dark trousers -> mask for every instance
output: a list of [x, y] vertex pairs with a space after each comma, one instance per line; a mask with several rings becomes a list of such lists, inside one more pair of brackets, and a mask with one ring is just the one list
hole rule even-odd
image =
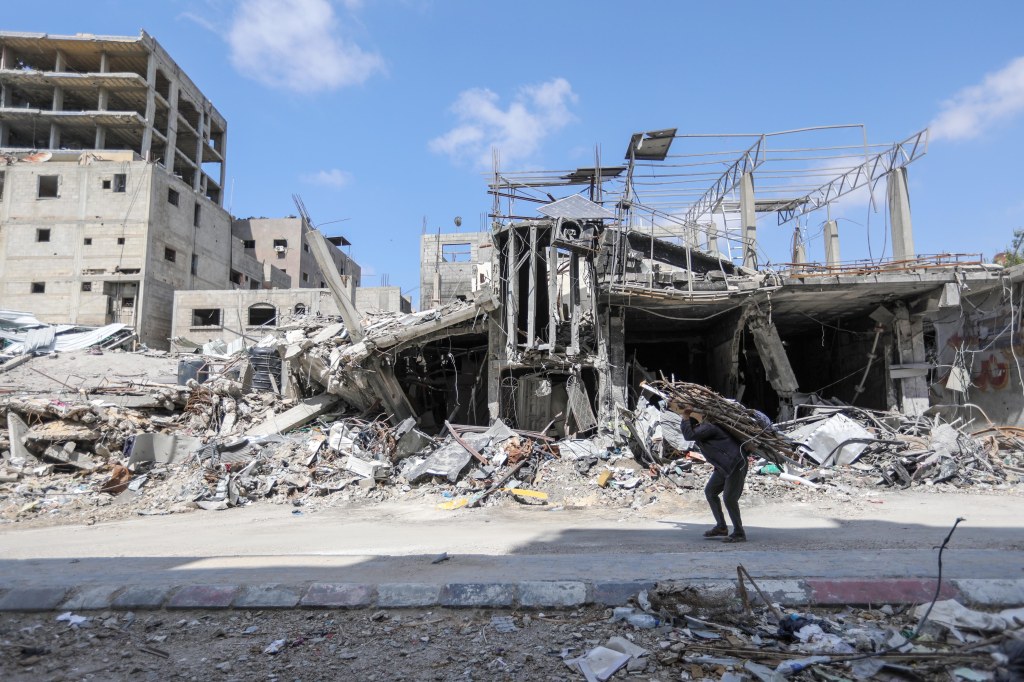
[[716, 467], [705, 488], [705, 495], [718, 527], [727, 527], [723, 513], [722, 502], [719, 498], [720, 494], [734, 527], [734, 532], [744, 533], [738, 502], [743, 492], [748, 467], [745, 457], [743, 463], [727, 476]]

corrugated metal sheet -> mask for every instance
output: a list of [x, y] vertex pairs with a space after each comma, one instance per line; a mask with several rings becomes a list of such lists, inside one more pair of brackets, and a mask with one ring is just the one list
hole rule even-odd
[[62, 352], [85, 349], [107, 340], [123, 330], [128, 329], [128, 325], [121, 323], [115, 323], [98, 328], [75, 333], [59, 333], [69, 326], [48, 327], [31, 330], [22, 337], [18, 335], [5, 334], [1, 335], [11, 341], [13, 337], [22, 339], [4, 349], [5, 354], [47, 353], [55, 351]]

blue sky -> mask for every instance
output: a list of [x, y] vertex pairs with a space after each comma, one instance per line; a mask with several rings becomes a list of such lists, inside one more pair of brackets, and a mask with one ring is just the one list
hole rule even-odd
[[[228, 201], [236, 216], [293, 214], [291, 193], [301, 193], [316, 222], [344, 221], [325, 226], [325, 232], [347, 234], [372, 286], [383, 274], [418, 301], [418, 241], [425, 215], [429, 229], [453, 230], [453, 217], [463, 217], [463, 230], [477, 230], [490, 206], [483, 175], [492, 144], [500, 146], [503, 168], [568, 168], [592, 164], [596, 144], [605, 163], [617, 163], [632, 132], [672, 127], [689, 133], [774, 131], [821, 124], [864, 123], [872, 141], [896, 141], [933, 123], [929, 154], [909, 168], [917, 252], [982, 252], [990, 257], [1010, 241], [1013, 229], [1024, 226], [1024, 193], [1016, 156], [1024, 147], [1024, 3], [900, 2], [672, 2], [393, 0], [49, 0], [42, 5], [5, 2], [3, 30], [133, 35], [143, 28], [157, 38], [228, 119]], [[866, 257], [868, 210], [864, 202], [846, 202], [843, 258]], [[792, 230], [764, 220], [758, 236], [783, 260]], [[869, 216], [875, 250], [882, 238], [884, 212]], [[825, 216], [807, 216], [810, 234]]]

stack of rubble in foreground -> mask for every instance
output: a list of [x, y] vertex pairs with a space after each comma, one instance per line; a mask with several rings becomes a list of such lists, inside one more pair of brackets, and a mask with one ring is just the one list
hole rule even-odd
[[[637, 508], [702, 487], [707, 467], [679, 435], [679, 416], [663, 408], [662, 397], [686, 394], [741, 439], [755, 461], [749, 487], [767, 494], [810, 495], [822, 487], [848, 495], [859, 489], [940, 485], [986, 489], [1019, 486], [1024, 474], [1024, 435], [1020, 429], [947, 423], [937, 416], [914, 418], [840, 405], [810, 405], [805, 416], [766, 428], [752, 412], [703, 388], [681, 383], [656, 385], [634, 411], [624, 415], [618, 432], [557, 440], [547, 433], [512, 429], [500, 421], [489, 427], [447, 424], [435, 435], [418, 429], [414, 416], [396, 417], [395, 382], [379, 352], [421, 334], [457, 325], [476, 325], [483, 311], [478, 303], [461, 303], [427, 313], [380, 316], [364, 327], [361, 340], [353, 342], [342, 323], [313, 319], [277, 330], [250, 349], [228, 355], [222, 345], [182, 357], [183, 383], [111, 383], [83, 389], [68, 385], [56, 398], [13, 389], [0, 403], [7, 429], [0, 445], [0, 517], [9, 522], [77, 512], [107, 517], [125, 513], [164, 514], [196, 509], [218, 510], [264, 501], [314, 507], [358, 500], [381, 500], [407, 495], [431, 495], [445, 508], [475, 507], [499, 500], [535, 505], [602, 505]], [[285, 368], [280, 374], [264, 372], [266, 363]]]

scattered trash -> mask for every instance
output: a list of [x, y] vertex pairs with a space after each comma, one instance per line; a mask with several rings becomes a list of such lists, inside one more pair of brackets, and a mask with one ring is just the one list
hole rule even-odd
[[264, 654], [274, 655], [278, 653], [286, 647], [287, 641], [286, 639], [278, 639], [270, 643], [263, 651]]
[[75, 628], [88, 622], [90, 618], [78, 615], [75, 614], [69, 611], [61, 614], [56, 617], [56, 620], [60, 622], [67, 622], [70, 627]]

